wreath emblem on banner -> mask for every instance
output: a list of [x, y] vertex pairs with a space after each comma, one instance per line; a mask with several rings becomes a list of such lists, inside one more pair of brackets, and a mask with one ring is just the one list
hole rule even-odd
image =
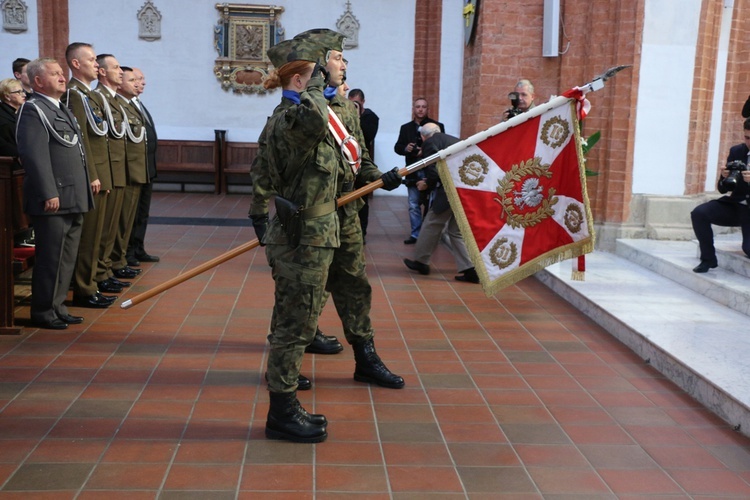
[[584, 217], [583, 213], [581, 209], [577, 204], [572, 203], [567, 206], [566, 211], [564, 217], [564, 222], [567, 229], [572, 233], [577, 233], [580, 231], [584, 221]]
[[[514, 228], [534, 226], [555, 213], [553, 207], [557, 202], [556, 192], [554, 188], [549, 188], [547, 198], [543, 194], [543, 187], [539, 185], [539, 177], [551, 178], [552, 174], [548, 169], [549, 165], [542, 165], [540, 157], [535, 157], [512, 167], [507, 173], [504, 178], [498, 181], [497, 193], [501, 199], [495, 199], [501, 206], [504, 214], [507, 218], [509, 225]], [[516, 208], [521, 208], [538, 206], [537, 211], [520, 214], [516, 212]], [[520, 184], [521, 189], [517, 191], [513, 188]]]
[[489, 170], [489, 165], [486, 159], [481, 155], [477, 154], [473, 154], [465, 157], [459, 169], [459, 177], [464, 184], [475, 187], [479, 185], [483, 181]]
[[545, 122], [542, 128], [540, 137], [543, 143], [552, 148], [555, 149], [561, 146], [567, 139], [570, 134], [570, 126], [568, 121], [558, 116], [554, 116]]
[[493, 245], [490, 251], [490, 261], [500, 269], [505, 269], [516, 261], [518, 257], [518, 252], [517, 245], [506, 238], [499, 238]]

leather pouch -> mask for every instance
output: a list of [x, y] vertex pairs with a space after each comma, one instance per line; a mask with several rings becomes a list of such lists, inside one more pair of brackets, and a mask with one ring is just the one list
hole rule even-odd
[[302, 225], [302, 221], [300, 205], [277, 195], [275, 201], [276, 214], [287, 236], [289, 245], [294, 247], [298, 246], [301, 238]]

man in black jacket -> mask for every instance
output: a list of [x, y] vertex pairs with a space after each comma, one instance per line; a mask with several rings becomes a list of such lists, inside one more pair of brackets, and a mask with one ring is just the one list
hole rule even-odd
[[[419, 127], [428, 123], [434, 123], [438, 125], [442, 134], [445, 130], [443, 124], [428, 117], [428, 104], [426, 99], [419, 98], [414, 101], [411, 121], [401, 126], [399, 136], [393, 150], [398, 154], [405, 157], [406, 166], [413, 164], [423, 158], [422, 149], [422, 138], [418, 131]], [[425, 177], [421, 170], [406, 176], [405, 181], [408, 191], [409, 216], [411, 229], [410, 235], [403, 244], [415, 244], [419, 235], [423, 217], [420, 205], [427, 206], [427, 197], [423, 196], [416, 186], [417, 181]]]
[[[750, 173], [746, 166], [744, 171], [738, 172], [723, 168], [717, 186], [719, 192], [723, 194], [731, 191], [730, 195], [701, 204], [692, 211], [691, 218], [694, 231], [699, 242], [701, 263], [692, 270], [697, 273], [705, 273], [710, 269], [718, 266], [714, 245], [711, 224], [727, 227], [741, 227], [743, 240], [742, 248], [746, 255], [750, 257]], [[750, 117], [744, 121], [744, 143], [733, 146], [730, 150], [727, 160], [728, 165], [733, 162], [740, 162], [747, 165], [750, 148]]]

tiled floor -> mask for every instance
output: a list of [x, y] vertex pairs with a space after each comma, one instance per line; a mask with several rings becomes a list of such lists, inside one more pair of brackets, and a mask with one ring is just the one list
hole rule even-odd
[[[0, 337], [0, 498], [201, 498], [377, 499], [555, 498], [750, 498], [750, 442], [681, 392], [612, 337], [532, 277], [487, 299], [479, 286], [453, 281], [454, 262], [444, 248], [438, 248], [429, 277], [411, 273], [400, 261], [412, 253], [401, 241], [407, 236], [406, 198], [378, 196], [373, 201], [367, 247], [368, 269], [374, 293], [373, 314], [378, 349], [388, 366], [406, 378], [405, 390], [382, 389], [353, 382], [352, 350], [333, 356], [307, 355], [303, 372], [313, 379], [314, 390], [298, 394], [308, 410], [325, 413], [329, 421], [329, 440], [316, 446], [265, 440], [263, 431], [268, 398], [262, 380], [273, 285], [262, 249], [253, 250], [131, 309], [71, 309], [87, 321], [62, 332], [27, 329], [21, 337]], [[163, 257], [159, 264], [149, 264], [124, 297], [130, 298], [253, 238], [249, 226], [151, 225], [147, 250]], [[157, 193], [152, 212], [154, 216], [246, 219], [248, 197]], [[320, 321], [324, 332], [344, 337], [330, 305]], [[29, 309], [23, 304], [16, 313], [23, 325]]]

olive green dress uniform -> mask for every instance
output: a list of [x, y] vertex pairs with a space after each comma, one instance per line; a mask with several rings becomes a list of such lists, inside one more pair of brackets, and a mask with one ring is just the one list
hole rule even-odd
[[[305, 347], [313, 340], [323, 303], [325, 289], [331, 293], [348, 343], [372, 339], [373, 330], [369, 316], [372, 292], [366, 275], [361, 230], [356, 213], [363, 203], [359, 200], [335, 210], [336, 198], [353, 189], [355, 175], [328, 129], [328, 100], [323, 96], [324, 82], [320, 76], [315, 76], [308, 83], [307, 90], [300, 94], [300, 106], [284, 97], [266, 125], [267, 162], [271, 184], [282, 197], [308, 208], [331, 207], [328, 213], [308, 218], [303, 215], [299, 246], [291, 246], [277, 216], [272, 220], [265, 238], [267, 256], [275, 283], [275, 301], [269, 338], [271, 349], [268, 365], [269, 391], [278, 393], [294, 392]], [[345, 100], [339, 96], [331, 101], [330, 105], [359, 142], [364, 143], [358, 124], [347, 109]], [[383, 173], [365, 156], [359, 175], [364, 182], [376, 181]]]
[[93, 94], [99, 98], [99, 102], [104, 110], [109, 129], [108, 136], [108, 146], [113, 188], [110, 194], [106, 208], [105, 221], [101, 245], [100, 258], [97, 268], [96, 282], [101, 282], [113, 277], [111, 258], [117, 235], [118, 224], [122, 210], [124, 195], [124, 189], [127, 183], [126, 164], [126, 142], [123, 113], [115, 94], [104, 85], [99, 84]]
[[113, 186], [106, 131], [104, 112], [95, 93], [84, 83], [74, 78], [68, 82], [68, 91], [63, 97], [63, 101], [73, 114], [80, 126], [90, 180], [100, 180], [101, 189], [94, 197], [94, 207], [84, 214], [81, 236], [73, 282], [75, 296], [91, 296], [97, 292], [96, 273], [100, 255], [108, 198]]
[[149, 183], [146, 161], [147, 145], [145, 130], [141, 114], [130, 101], [119, 95], [117, 101], [125, 115], [127, 125], [126, 134], [126, 164], [127, 182], [124, 191], [123, 205], [118, 224], [116, 239], [111, 258], [113, 270], [122, 269], [127, 266], [127, 250], [137, 209], [141, 186]]

